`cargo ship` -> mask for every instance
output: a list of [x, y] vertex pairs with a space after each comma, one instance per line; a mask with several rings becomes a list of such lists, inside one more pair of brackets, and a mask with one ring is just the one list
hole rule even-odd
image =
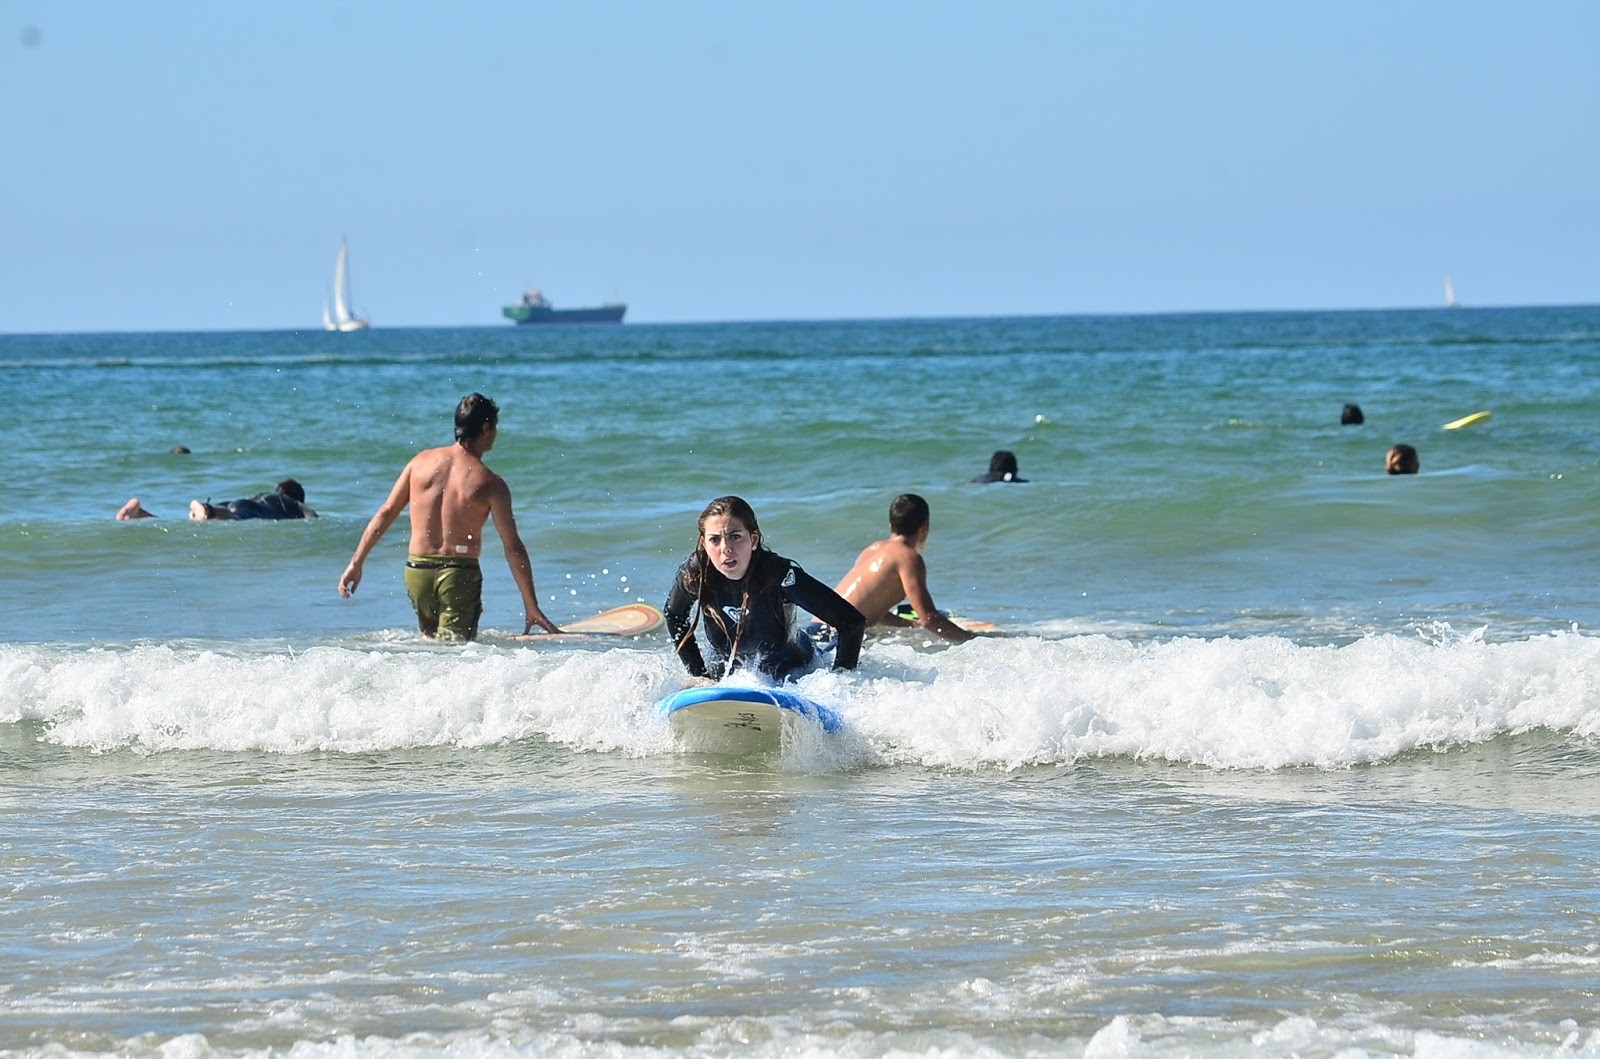
[[524, 293], [519, 304], [504, 307], [503, 314], [518, 324], [621, 323], [627, 306], [620, 302], [606, 302], [602, 306], [593, 308], [556, 309], [538, 289], [531, 289]]

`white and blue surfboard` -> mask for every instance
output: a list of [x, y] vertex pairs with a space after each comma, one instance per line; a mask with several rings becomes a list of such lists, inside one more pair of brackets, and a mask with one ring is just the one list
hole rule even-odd
[[662, 699], [656, 706], [657, 713], [666, 717], [675, 734], [694, 747], [742, 752], [780, 747], [784, 724], [809, 726], [831, 735], [843, 729], [843, 720], [836, 711], [789, 690], [711, 685], [688, 688]]

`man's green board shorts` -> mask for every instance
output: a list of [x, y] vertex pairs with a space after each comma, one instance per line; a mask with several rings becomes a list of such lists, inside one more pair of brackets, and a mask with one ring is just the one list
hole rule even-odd
[[408, 555], [404, 572], [404, 579], [408, 594], [419, 619], [419, 627], [426, 633], [432, 628], [439, 639], [475, 640], [482, 611], [482, 576], [478, 559], [464, 557]]

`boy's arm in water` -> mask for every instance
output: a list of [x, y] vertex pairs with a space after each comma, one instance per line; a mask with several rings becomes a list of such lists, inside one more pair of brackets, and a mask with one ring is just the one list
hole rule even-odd
[[960, 643], [975, 639], [975, 634], [957, 625], [937, 609], [926, 584], [926, 563], [920, 553], [913, 552], [908, 561], [901, 565], [900, 578], [905, 597], [917, 615], [916, 624], [950, 641]]

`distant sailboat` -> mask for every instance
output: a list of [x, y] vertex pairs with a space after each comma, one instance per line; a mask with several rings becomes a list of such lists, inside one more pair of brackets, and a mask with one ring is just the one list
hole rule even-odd
[[1451, 309], [1459, 309], [1461, 305], [1456, 295], [1452, 278], [1448, 273], [1445, 279], [1445, 294], [1447, 307]]
[[346, 332], [369, 328], [369, 320], [354, 315], [350, 308], [350, 301], [347, 262], [347, 240], [342, 237], [336, 263], [331, 314], [328, 300], [325, 296], [323, 311], [324, 330]]

